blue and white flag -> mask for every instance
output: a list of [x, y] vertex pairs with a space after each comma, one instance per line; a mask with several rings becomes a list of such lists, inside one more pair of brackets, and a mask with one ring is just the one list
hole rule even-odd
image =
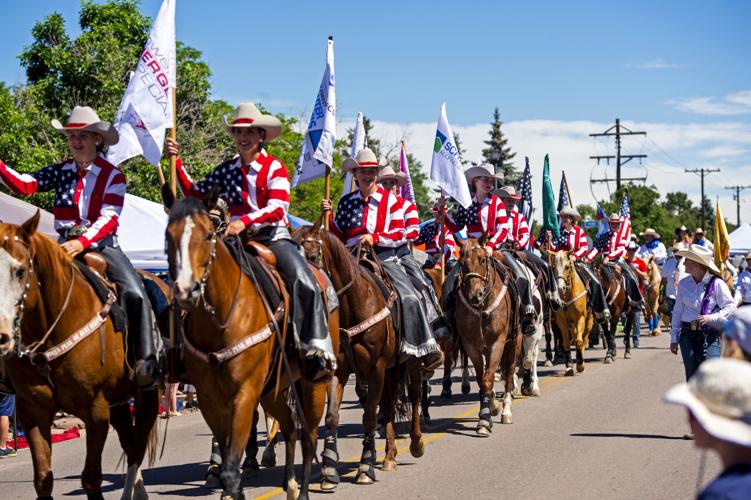
[[451, 131], [446, 115], [445, 102], [441, 107], [434, 144], [430, 175], [430, 179], [434, 182], [466, 209], [472, 205], [472, 199], [464, 172], [462, 157], [454, 141], [454, 136]]
[[294, 186], [323, 177], [332, 166], [336, 137], [336, 129], [335, 125], [336, 113], [335, 81], [334, 64], [333, 37], [328, 37], [326, 67], [311, 116], [293, 181]]
[[[350, 157], [355, 158], [358, 152], [366, 147], [366, 136], [363, 121], [363, 112], [358, 112], [352, 138]], [[342, 196], [350, 193], [354, 191], [356, 186], [352, 172], [350, 171], [345, 175], [344, 186]]]

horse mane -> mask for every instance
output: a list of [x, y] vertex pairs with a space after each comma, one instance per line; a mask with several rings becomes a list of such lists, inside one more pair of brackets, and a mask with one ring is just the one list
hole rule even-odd
[[[324, 259], [328, 258], [329, 262], [335, 262], [343, 267], [345, 274], [349, 275], [353, 280], [360, 276], [360, 268], [356, 264], [354, 258], [342, 241], [332, 233], [328, 231], [321, 231], [321, 237], [324, 238], [327, 244], [323, 246], [324, 255]], [[325, 255], [328, 251], [328, 256]]]
[[195, 214], [208, 214], [207, 208], [202, 201], [191, 197], [187, 197], [177, 201], [170, 211], [168, 222], [170, 224]]

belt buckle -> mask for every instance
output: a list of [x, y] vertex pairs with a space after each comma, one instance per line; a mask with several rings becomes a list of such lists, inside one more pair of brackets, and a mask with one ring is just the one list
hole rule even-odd
[[699, 324], [698, 320], [693, 320], [695, 321], [691, 321], [690, 326], [691, 324], [691, 330], [696, 331], [700, 330], [699, 329]]

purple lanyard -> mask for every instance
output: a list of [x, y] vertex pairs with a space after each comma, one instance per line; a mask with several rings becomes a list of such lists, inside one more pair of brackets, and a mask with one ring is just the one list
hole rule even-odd
[[710, 308], [709, 306], [710, 302], [710, 298], [713, 296], [715, 288], [715, 283], [718, 277], [717, 276], [713, 276], [707, 286], [704, 296], [702, 300], [701, 313], [702, 315], [706, 315], [710, 313]]

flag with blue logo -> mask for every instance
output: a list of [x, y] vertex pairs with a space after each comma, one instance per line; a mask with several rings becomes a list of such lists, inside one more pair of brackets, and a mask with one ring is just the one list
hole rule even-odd
[[327, 55], [326, 66], [313, 109], [305, 137], [299, 160], [295, 172], [292, 185], [294, 186], [323, 177], [332, 166], [336, 137], [336, 129], [335, 125], [336, 113], [335, 81], [334, 64], [333, 37], [329, 37], [327, 45]]
[[434, 144], [430, 175], [430, 179], [434, 182], [466, 209], [472, 205], [472, 198], [466, 178], [464, 174], [463, 161], [460, 153], [454, 142], [454, 137], [447, 119], [445, 102], [441, 107]]

